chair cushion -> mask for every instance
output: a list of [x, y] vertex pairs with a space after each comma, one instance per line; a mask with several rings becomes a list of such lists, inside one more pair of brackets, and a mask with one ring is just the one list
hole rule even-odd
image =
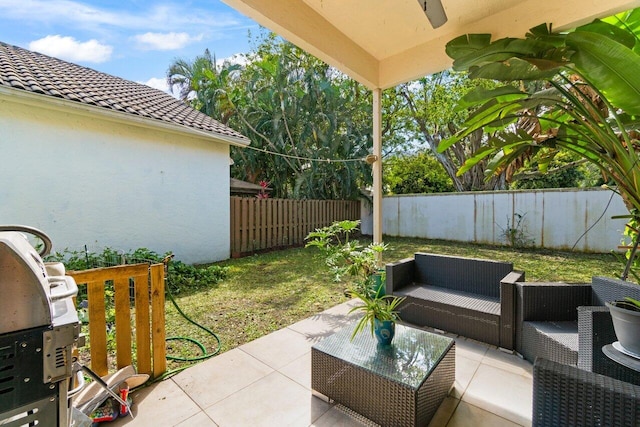
[[404, 287], [393, 293], [398, 296], [405, 296], [446, 304], [471, 310], [500, 316], [501, 308], [499, 299], [477, 294], [454, 290], [452, 289], [413, 283], [412, 285]]
[[564, 364], [577, 366], [578, 344], [578, 321], [528, 321], [523, 323], [522, 336], [522, 355], [529, 361], [534, 362], [537, 357], [541, 357]]

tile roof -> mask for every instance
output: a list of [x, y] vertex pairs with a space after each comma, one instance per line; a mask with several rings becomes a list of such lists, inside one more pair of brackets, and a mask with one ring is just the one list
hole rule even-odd
[[104, 108], [176, 125], [181, 125], [223, 137], [238, 139], [244, 143], [250, 143], [248, 138], [185, 104], [179, 100], [164, 92], [139, 83], [127, 80], [25, 49], [0, 42], [0, 85]]

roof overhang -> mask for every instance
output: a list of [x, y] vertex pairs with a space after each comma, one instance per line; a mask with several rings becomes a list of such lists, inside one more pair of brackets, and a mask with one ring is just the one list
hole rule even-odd
[[209, 141], [243, 147], [250, 145], [250, 140], [208, 132], [187, 126], [162, 121], [82, 103], [26, 91], [21, 89], [0, 86], [0, 102], [4, 98], [10, 101], [35, 107], [44, 108], [68, 112], [72, 111], [80, 115], [98, 117], [102, 119], [166, 132], [181, 135], [188, 135], [192, 137]]
[[491, 33], [494, 38], [521, 37], [531, 28], [543, 23], [551, 23], [555, 29], [569, 29], [597, 18], [640, 7], [640, 0], [441, 0], [449, 21], [434, 31], [416, 0], [221, 0], [230, 6], [370, 88], [387, 88], [449, 68], [452, 62], [443, 49], [446, 43], [459, 35], [471, 33]]

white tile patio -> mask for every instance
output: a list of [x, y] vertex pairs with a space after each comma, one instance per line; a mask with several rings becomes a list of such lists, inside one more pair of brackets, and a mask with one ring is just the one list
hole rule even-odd
[[[354, 302], [347, 302], [194, 366], [164, 381], [143, 389], [134, 394], [133, 421], [129, 416], [109, 424], [114, 427], [156, 426], [281, 427], [287, 426], [298, 427], [355, 427], [373, 424], [341, 407], [313, 396], [310, 387], [311, 346], [352, 320], [347, 313]], [[510, 427], [531, 425], [532, 393], [532, 365], [518, 357], [487, 345], [456, 336], [456, 380], [453, 388], [431, 422], [429, 427]]]

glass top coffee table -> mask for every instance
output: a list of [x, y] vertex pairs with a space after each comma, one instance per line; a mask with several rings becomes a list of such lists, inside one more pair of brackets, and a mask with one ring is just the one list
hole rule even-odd
[[312, 368], [311, 389], [383, 426], [426, 426], [453, 385], [455, 377], [455, 343], [453, 339], [400, 324], [396, 325], [396, 333], [391, 346], [381, 347], [367, 329], [351, 340], [355, 321], [312, 347]]

